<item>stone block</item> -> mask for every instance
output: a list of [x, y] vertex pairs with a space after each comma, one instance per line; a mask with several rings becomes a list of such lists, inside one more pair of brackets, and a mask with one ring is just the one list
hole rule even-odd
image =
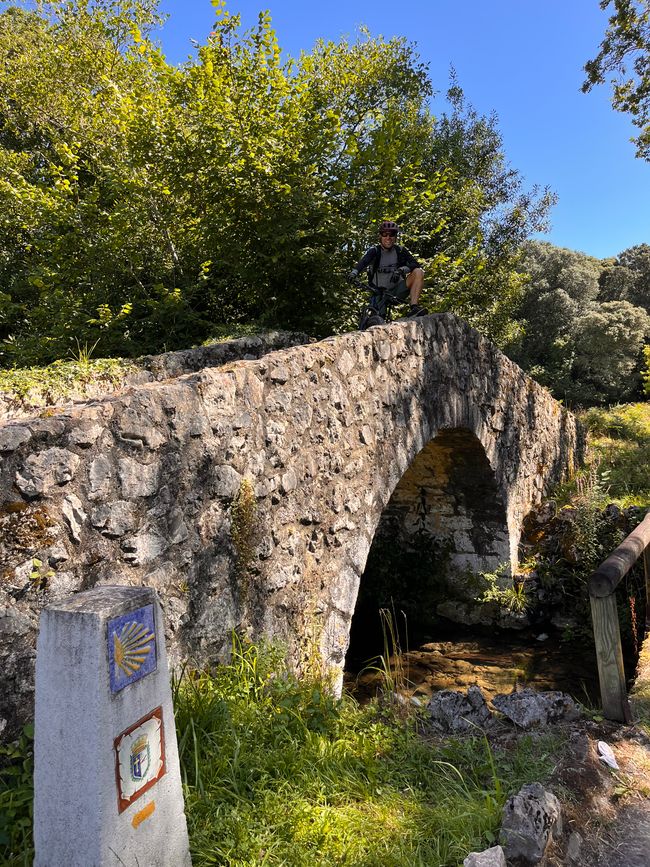
[[433, 725], [445, 733], [461, 733], [484, 728], [491, 722], [492, 716], [485, 700], [479, 687], [470, 685], [466, 694], [451, 690], [444, 690], [434, 693], [427, 706]]
[[63, 448], [53, 447], [42, 452], [30, 455], [25, 462], [22, 472], [18, 472], [16, 476], [16, 484], [19, 489], [26, 497], [33, 498], [48, 493], [52, 487], [65, 485], [72, 480], [81, 459], [77, 455]]
[[118, 475], [120, 480], [123, 498], [132, 499], [151, 496], [157, 492], [159, 485], [160, 467], [158, 463], [147, 464], [128, 458], [124, 458], [118, 461]]
[[128, 501], [120, 500], [100, 505], [93, 510], [91, 520], [94, 527], [100, 530], [102, 534], [110, 538], [118, 538], [133, 530], [137, 522], [137, 512], [134, 504]]
[[108, 458], [101, 454], [92, 460], [89, 467], [88, 474], [90, 490], [89, 495], [91, 499], [97, 498], [107, 493], [112, 475], [112, 465]]
[[495, 708], [518, 726], [524, 729], [564, 722], [574, 721], [580, 718], [581, 714], [580, 708], [570, 695], [557, 691], [538, 692], [533, 689], [527, 688], [507, 694], [500, 694], [495, 696], [492, 701]]
[[19, 425], [10, 425], [0, 429], [0, 452], [11, 452], [15, 450], [24, 443], [28, 442], [31, 437], [31, 431], [27, 427]]
[[62, 513], [73, 540], [78, 543], [81, 539], [81, 531], [87, 520], [87, 516], [80, 500], [75, 494], [71, 494], [64, 499], [62, 507]]
[[166, 437], [158, 430], [150, 417], [136, 406], [125, 409], [118, 419], [118, 429], [120, 436], [123, 440], [155, 450], [166, 442]]

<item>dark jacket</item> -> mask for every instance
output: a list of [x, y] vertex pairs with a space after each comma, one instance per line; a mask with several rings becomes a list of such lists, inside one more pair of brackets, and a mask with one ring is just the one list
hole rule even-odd
[[[379, 266], [381, 251], [381, 244], [376, 244], [367, 250], [367, 251], [355, 267], [355, 269], [359, 274], [367, 268], [368, 270], [368, 279], [369, 283], [373, 283], [375, 275]], [[400, 268], [406, 266], [410, 271], [421, 266], [408, 249], [395, 243], [394, 248], [397, 253], [397, 267]]]

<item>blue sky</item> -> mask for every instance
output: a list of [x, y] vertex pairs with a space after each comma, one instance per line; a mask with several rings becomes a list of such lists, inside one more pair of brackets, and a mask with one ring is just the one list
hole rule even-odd
[[[552, 230], [544, 237], [552, 243], [600, 257], [613, 256], [638, 243], [650, 243], [650, 163], [636, 159], [630, 139], [635, 130], [628, 118], [611, 110], [608, 87], [601, 87], [585, 95], [580, 92], [584, 63], [596, 54], [608, 19], [596, 0], [403, 0], [391, 3], [380, 0], [347, 0], [343, 3], [279, 0], [229, 0], [227, 9], [241, 14], [244, 29], [255, 25], [260, 10], [269, 8], [282, 51], [292, 55], [311, 48], [317, 38], [353, 37], [359, 25], [367, 25], [373, 35], [403, 36], [416, 43], [420, 58], [429, 64], [431, 81], [441, 96], [432, 102], [433, 113], [442, 111], [450, 64], [454, 66], [467, 98], [482, 114], [496, 112], [508, 162], [523, 175], [526, 185], [550, 186], [560, 198], [551, 215]], [[215, 17], [209, 0], [163, 0], [160, 8], [170, 16], [159, 37], [168, 60], [178, 64], [192, 54], [191, 38], [204, 43]]]

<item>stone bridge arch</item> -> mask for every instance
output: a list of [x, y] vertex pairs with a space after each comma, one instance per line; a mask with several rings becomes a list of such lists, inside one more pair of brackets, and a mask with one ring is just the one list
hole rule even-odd
[[[444, 314], [341, 336], [144, 385], [98, 400], [0, 426], [1, 545], [5, 563], [0, 604], [0, 630], [16, 638], [1, 647], [0, 715], [14, 719], [17, 707], [28, 713], [38, 609], [52, 598], [100, 584], [144, 584], [156, 588], [163, 598], [171, 659], [207, 664], [227, 657], [232, 629], [284, 637], [295, 665], [318, 650], [325, 664], [341, 672], [360, 579], [380, 521], [393, 496], [408, 513], [408, 488], [428, 473], [425, 494], [433, 502], [453, 501], [459, 514], [435, 518], [455, 546], [455, 555], [487, 563], [505, 556], [515, 562], [522, 520], [547, 487], [568, 474], [580, 453], [574, 418], [487, 340], [452, 315]], [[233, 502], [250, 488], [249, 511], [233, 511]]]
[[486, 623], [494, 612], [475, 601], [480, 589], [479, 573], [510, 567], [513, 563], [513, 552], [503, 496], [483, 445], [471, 430], [462, 427], [440, 429], [418, 453], [397, 484], [378, 521], [360, 580], [359, 590], [352, 623], [351, 642], [347, 659], [353, 670], [384, 647], [378, 612], [379, 607], [391, 610], [403, 647], [405, 638], [430, 641], [441, 616], [454, 620], [460, 615]]

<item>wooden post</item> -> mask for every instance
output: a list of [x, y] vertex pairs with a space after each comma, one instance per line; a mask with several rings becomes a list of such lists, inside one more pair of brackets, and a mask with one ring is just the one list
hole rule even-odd
[[628, 723], [632, 721], [631, 712], [627, 696], [619, 625], [615, 594], [602, 597], [590, 597], [593, 626], [597, 657], [601, 696], [604, 716], [609, 719]]

